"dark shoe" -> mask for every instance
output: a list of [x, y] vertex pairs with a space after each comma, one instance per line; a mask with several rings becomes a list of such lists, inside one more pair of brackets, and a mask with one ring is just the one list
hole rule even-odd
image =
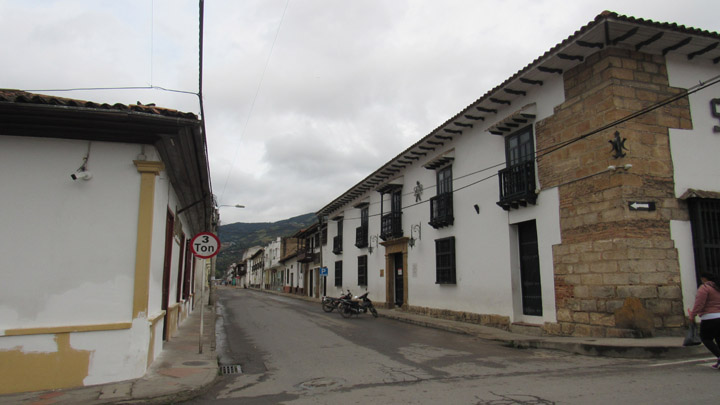
[[715, 364], [710, 367], [714, 369], [719, 369], [720, 367], [720, 358]]

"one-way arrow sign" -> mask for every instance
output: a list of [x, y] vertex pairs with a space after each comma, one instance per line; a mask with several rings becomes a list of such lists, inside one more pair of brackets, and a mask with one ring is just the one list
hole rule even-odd
[[631, 211], [655, 211], [656, 207], [655, 202], [636, 202], [638, 201], [632, 202], [628, 202], [629, 207]]

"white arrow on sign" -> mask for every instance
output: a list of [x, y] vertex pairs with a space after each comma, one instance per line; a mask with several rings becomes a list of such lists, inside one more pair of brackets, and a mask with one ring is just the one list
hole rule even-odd
[[653, 202], [631, 202], [630, 201], [629, 206], [631, 210], [637, 210], [654, 211], [655, 209], [655, 203]]

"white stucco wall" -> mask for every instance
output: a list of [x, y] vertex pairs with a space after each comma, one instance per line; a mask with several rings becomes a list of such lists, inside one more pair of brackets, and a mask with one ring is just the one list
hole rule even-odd
[[[529, 93], [521, 105], [500, 109], [495, 117], [491, 116], [484, 122], [474, 122], [474, 128], [456, 136], [397, 174], [402, 182], [403, 234], [410, 238], [412, 225], [420, 225], [421, 234], [414, 247], [408, 249], [408, 288], [408, 305], [507, 316], [512, 320], [538, 323], [555, 321], [554, 271], [551, 246], [560, 242], [559, 201], [557, 189], [542, 190], [536, 204], [507, 212], [497, 206], [498, 190], [497, 167], [489, 168], [505, 161], [504, 137], [487, 133], [488, 128], [526, 105], [535, 103], [536, 122], [551, 115], [553, 108], [564, 101], [563, 83], [561, 78], [546, 80], [543, 86]], [[329, 269], [328, 295], [340, 293], [340, 288], [331, 287], [334, 283], [334, 261], [343, 260], [343, 289], [362, 292], [357, 285], [357, 255], [368, 254], [368, 289], [372, 300], [389, 301], [393, 298], [385, 296], [386, 277], [394, 275], [385, 268], [385, 248], [380, 244], [373, 253], [354, 247], [355, 230], [360, 224], [360, 210], [353, 208], [358, 202], [370, 201], [369, 236], [380, 235], [380, 194], [376, 191], [370, 191], [328, 216], [344, 215], [343, 253], [339, 255], [332, 254], [332, 239], [337, 233], [336, 221], [329, 220], [328, 244], [323, 253], [324, 263]], [[537, 224], [544, 312], [542, 317], [527, 317], [522, 315], [515, 223], [535, 219]], [[430, 227], [430, 198], [436, 195], [436, 171], [425, 169], [424, 164], [441, 155], [454, 150], [454, 160], [452, 164], [454, 221], [452, 226], [436, 229]], [[435, 240], [454, 235], [456, 246], [456, 285], [436, 285]], [[416, 203], [413, 190], [418, 180], [423, 186], [422, 202]], [[389, 195], [383, 204], [385, 213], [390, 211]], [[384, 277], [380, 277], [380, 269], [384, 269]]]
[[[720, 191], [720, 165], [711, 163], [717, 161], [717, 155], [720, 150], [720, 133], [713, 133], [713, 126], [720, 126], [720, 120], [711, 116], [710, 100], [714, 98], [720, 98], [720, 83], [692, 94], [689, 97], [693, 129], [689, 130], [670, 129], [670, 145], [674, 171], [676, 196], [682, 195], [688, 188], [692, 188], [710, 191]], [[667, 66], [670, 85], [687, 89], [720, 75], [720, 67], [709, 62], [697, 61], [688, 62], [686, 57], [676, 56], [667, 58]]]
[[[118, 323], [132, 323], [131, 329], [71, 333], [70, 342], [73, 349], [92, 351], [86, 385], [141, 377], [146, 370], [150, 333], [147, 314], [133, 320], [133, 303], [138, 209], [141, 176], [133, 162], [142, 151], [149, 161], [161, 160], [153, 147], [128, 144], [55, 139], [0, 136], [0, 183], [3, 187], [0, 203], [0, 250], [4, 257], [3, 272], [4, 282], [0, 284], [0, 349], [19, 349], [25, 352], [54, 352], [58, 349], [53, 334], [17, 336], [2, 336], [7, 329], [82, 326]], [[152, 318], [160, 313], [165, 239], [165, 225], [167, 206], [177, 209], [177, 199], [164, 171], [156, 177], [148, 313]], [[93, 175], [92, 179], [73, 181], [69, 176], [82, 165], [89, 144], [90, 150], [87, 168]], [[174, 243], [170, 301], [175, 302], [179, 247]], [[155, 335], [155, 356], [162, 351], [162, 319]], [[185, 232], [189, 238], [192, 231], [186, 226]]]
[[4, 185], [0, 203], [0, 243], [4, 259], [3, 270], [4, 282], [0, 284], [0, 329], [20, 328], [118, 322], [128, 322], [131, 318], [140, 177], [132, 161], [141, 150], [137, 145], [95, 142], [91, 145], [88, 169], [94, 174], [90, 181], [71, 180], [70, 175], [81, 166], [89, 144], [83, 141], [1, 136], [0, 141], [0, 184]]
[[[692, 130], [670, 129], [670, 148], [673, 163], [676, 197], [679, 197], [689, 189], [720, 192], [720, 165], [716, 164], [720, 148], [720, 133], [713, 133], [713, 127], [720, 125], [720, 121], [711, 115], [710, 100], [714, 98], [720, 98], [719, 85], [715, 85], [689, 95], [689, 99], [692, 121]], [[678, 251], [684, 308], [692, 307], [697, 286], [692, 238], [692, 229], [689, 221], [671, 221], [671, 236]], [[689, 89], [701, 82], [705, 82], [720, 75], [720, 66], [707, 62], [694, 60], [689, 64], [687, 58], [679, 56], [668, 56], [667, 65], [669, 80], [671, 86]]]

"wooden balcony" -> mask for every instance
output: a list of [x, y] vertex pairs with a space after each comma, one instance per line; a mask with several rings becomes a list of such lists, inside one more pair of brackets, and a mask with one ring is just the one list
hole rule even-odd
[[438, 195], [430, 199], [430, 208], [431, 212], [429, 224], [436, 229], [453, 225], [454, 221], [453, 204], [453, 194], [451, 192]]
[[297, 261], [303, 263], [308, 263], [313, 261], [315, 257], [315, 254], [311, 248], [305, 248], [301, 250], [298, 250]]
[[381, 220], [381, 231], [380, 238], [384, 241], [395, 238], [403, 237], [402, 224], [402, 212], [392, 212], [387, 214], [382, 215]]
[[500, 200], [496, 203], [505, 210], [516, 209], [521, 206], [525, 207], [528, 204], [535, 204], [537, 199], [535, 179], [535, 168], [534, 161], [530, 160], [516, 165], [511, 166], [498, 172]]
[[343, 240], [341, 235], [333, 237], [333, 252], [334, 254], [338, 254], [342, 253], [343, 249], [342, 244], [343, 246]]

